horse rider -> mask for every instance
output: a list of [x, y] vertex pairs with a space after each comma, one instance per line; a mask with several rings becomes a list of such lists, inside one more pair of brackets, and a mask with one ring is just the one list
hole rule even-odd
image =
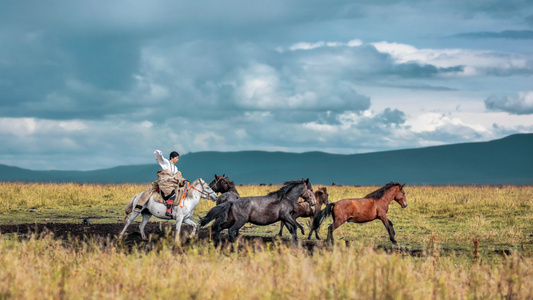
[[[175, 151], [172, 151], [169, 156], [169, 160], [165, 159], [160, 150], [155, 150], [154, 155], [156, 160], [163, 170], [157, 172], [158, 180], [153, 182], [151, 187], [143, 192], [135, 208], [135, 211], [140, 212], [145, 203], [149, 200], [150, 196], [155, 192], [159, 192], [165, 201], [167, 209], [165, 215], [168, 216], [172, 216], [172, 207], [176, 198], [180, 200], [184, 193], [188, 184], [188, 181], [182, 177], [181, 173], [175, 165], [179, 159], [179, 153]], [[177, 187], [179, 192], [176, 194]], [[180, 187], [184, 187], [181, 190]]]

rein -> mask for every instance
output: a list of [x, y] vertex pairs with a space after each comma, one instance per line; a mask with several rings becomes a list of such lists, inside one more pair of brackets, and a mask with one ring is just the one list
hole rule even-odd
[[203, 197], [205, 198], [209, 196], [209, 193], [205, 192], [205, 191], [202, 184], [202, 189], [201, 191], [196, 188], [195, 187], [191, 185], [187, 182], [187, 185], [184, 191], [183, 192], [181, 200], [179, 205], [180, 207], [184, 207], [186, 195], [189, 188], [191, 188], [195, 190], [200, 192]]
[[307, 196], [309, 198], [310, 198], [309, 194], [309, 190], [308, 190], [306, 182], [304, 181], [305, 192], [306, 193], [302, 194], [302, 198], [304, 195]]
[[[214, 187], [215, 185], [216, 187], [221, 180], [219, 178], [215, 177]], [[210, 184], [210, 188], [212, 188], [213, 190], [214, 186], [213, 188]]]
[[209, 196], [209, 193], [205, 192], [205, 189], [204, 189], [202, 184], [202, 190], [198, 190], [198, 189], [191, 185], [189, 187], [195, 190], [200, 192], [202, 197], [203, 195], [205, 199], [207, 197]]

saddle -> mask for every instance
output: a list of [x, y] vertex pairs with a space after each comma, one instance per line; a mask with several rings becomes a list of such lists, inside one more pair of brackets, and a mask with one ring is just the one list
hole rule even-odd
[[183, 189], [183, 191], [180, 191], [181, 196], [179, 197], [182, 199], [177, 199], [178, 194], [177, 196], [176, 191], [180, 189], [171, 190], [173, 191], [168, 195], [164, 195], [164, 193], [160, 190], [156, 191], [158, 192], [153, 193], [153, 200], [158, 203], [167, 204], [168, 199], [177, 200], [175, 199], [180, 200], [180, 207], [183, 207], [183, 203], [185, 198], [188, 191], [188, 186], [189, 188], [188, 182]]
[[153, 200], [159, 203], [166, 204], [168, 200], [172, 198], [174, 201], [176, 194], [176, 190], [172, 190], [172, 192], [168, 195], [164, 195], [163, 191], [159, 190], [157, 192], [153, 194]]
[[156, 202], [160, 203], [165, 204], [166, 202], [160, 193], [156, 192], [157, 193], [153, 193], [153, 200]]

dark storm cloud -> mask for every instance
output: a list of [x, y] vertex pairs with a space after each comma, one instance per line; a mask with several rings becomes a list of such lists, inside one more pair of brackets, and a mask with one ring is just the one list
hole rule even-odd
[[133, 74], [138, 71], [140, 54], [140, 48], [136, 39], [127, 36], [111, 34], [107, 35], [71, 37], [67, 38], [60, 43], [63, 50], [72, 64], [71, 67], [72, 76], [97, 88], [104, 90], [127, 90], [131, 88], [133, 83]]
[[509, 17], [515, 15], [522, 10], [527, 7], [531, 6], [531, 0], [488, 0], [486, 1], [468, 0], [465, 1], [452, 1], [452, 5], [468, 16], [471, 15], [483, 13], [488, 14], [492, 16], [500, 18]]
[[386, 86], [396, 88], [412, 90], [418, 90], [439, 91], [456, 91], [459, 89], [443, 86], [436, 86], [425, 84], [406, 84], [402, 85], [396, 84], [384, 84], [384, 86]]
[[506, 30], [499, 32], [475, 32], [463, 33], [455, 35], [455, 37], [464, 38], [492, 38], [513, 39], [520, 40], [525, 39], [530, 40], [528, 39], [533, 39], [533, 30]]
[[397, 109], [391, 110], [393, 109], [387, 108], [384, 111], [376, 116], [376, 120], [378, 120], [385, 124], [397, 124], [397, 125], [405, 123], [406, 119], [406, 117], [405, 113]]
[[528, 16], [524, 19], [527, 25], [531, 27], [533, 27], [533, 15], [529, 15], [531, 16]]
[[448, 73], [459, 73], [464, 70], [464, 66], [460, 66], [448, 67], [445, 68], [441, 67], [437, 67], [433, 65], [427, 64], [407, 63], [398, 64], [392, 65], [390, 70], [391, 74], [401, 76], [407, 78], [425, 78]]
[[517, 95], [519, 96], [507, 96], [501, 97], [491, 96], [484, 101], [486, 109], [493, 111], [502, 111], [507, 112], [511, 114], [518, 115], [522, 115], [533, 114], [533, 90], [528, 92], [522, 92]]
[[[234, 43], [211, 38], [218, 33], [221, 38], [234, 37], [246, 30], [241, 25], [253, 19], [258, 22], [256, 30], [270, 30], [262, 22], [280, 21], [284, 24], [295, 22], [315, 22], [335, 17], [361, 17], [357, 9], [363, 5], [339, 2], [322, 6], [320, 2], [294, 14], [290, 12], [291, 4], [277, 3], [257, 6], [248, 4], [210, 5], [203, 7], [199, 4], [175, 3], [165, 7], [142, 2], [124, 6], [127, 2], [114, 2], [103, 7], [101, 2], [78, 4], [63, 2], [45, 4], [36, 2], [26, 8], [21, 3], [3, 4], [7, 23], [18, 28], [18, 34], [28, 37], [14, 42], [4, 56], [10, 63], [0, 65], [0, 74], [13, 74], [3, 80], [4, 96], [0, 98], [4, 116], [32, 117], [55, 119], [101, 119], [118, 114], [132, 113], [136, 116], [157, 122], [167, 115], [180, 114], [187, 117], [186, 109], [194, 109], [193, 103], [200, 103], [216, 110], [225, 109], [230, 113], [237, 107], [241, 110], [260, 109], [248, 104], [244, 106], [234, 98], [237, 87], [225, 82], [239, 82], [238, 70], [247, 68], [250, 60], [270, 66], [279, 73], [280, 93], [276, 96], [287, 99], [313, 93], [319, 101], [307, 105], [305, 109], [341, 111], [348, 110], [364, 110], [370, 105], [369, 101], [350, 101], [349, 89], [327, 87], [340, 76], [365, 81], [384, 76], [398, 76], [402, 78], [424, 78], [462, 71], [462, 66], [444, 68], [418, 63], [394, 63], [388, 55], [379, 52], [372, 46], [325, 48], [295, 53], [287, 52], [279, 54], [254, 45], [247, 47], [240, 43]], [[168, 92], [153, 100], [147, 90], [140, 90], [137, 76], [147, 79], [151, 89], [158, 88]], [[147, 61], [153, 58], [148, 55], [155, 54], [164, 66], [154, 67], [142, 59], [145, 49], [157, 49], [155, 53], [144, 54]], [[199, 38], [210, 38], [212, 41], [184, 42], [191, 33], [195, 32]], [[26, 11], [19, 19], [9, 16], [8, 11]], [[183, 109], [159, 111], [152, 109], [153, 104], [157, 107], [179, 107]], [[216, 21], [208, 16], [221, 16], [217, 10], [227, 11], [227, 15]], [[199, 17], [198, 26], [190, 26], [188, 20]], [[215, 118], [221, 114], [204, 113], [205, 118]], [[316, 11], [321, 11], [319, 20], [310, 16]], [[383, 1], [379, 5], [395, 4], [400, 1]], [[23, 64], [29, 56], [34, 61]], [[172, 16], [171, 11], [178, 13], [179, 17]], [[124, 8], [119, 17], [113, 17]]]
[[[436, 117], [427, 111], [443, 112], [450, 107], [479, 107], [478, 100], [493, 94], [525, 90], [533, 67], [531, 55], [523, 45], [532, 31], [520, 28], [532, 24], [533, 7], [529, 1], [512, 0], [466, 1], [428, 0], [329, 1], [309, 0], [283, 1], [125, 1], [40, 1], [0, 1], [0, 140], [0, 162], [32, 168], [90, 169], [113, 166], [119, 164], [152, 162], [152, 148], [176, 149], [181, 153], [209, 150], [230, 151], [244, 150], [323, 151], [350, 153], [392, 149], [417, 145], [487, 138], [514, 130], [528, 131], [530, 127], [501, 124], [497, 131], [458, 116]], [[529, 111], [529, 97], [487, 98], [487, 109], [516, 113]], [[473, 113], [477, 119], [491, 118], [478, 111]], [[460, 32], [473, 35], [441, 39]], [[415, 102], [427, 96], [433, 100], [422, 103]]]

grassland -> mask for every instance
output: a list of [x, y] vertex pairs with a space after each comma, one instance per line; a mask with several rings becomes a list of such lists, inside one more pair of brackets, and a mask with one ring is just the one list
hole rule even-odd
[[[392, 202], [388, 215], [395, 223], [399, 247], [392, 252], [379, 249], [392, 249], [382, 222], [376, 221], [364, 225], [346, 224], [335, 230], [337, 241], [334, 247], [317, 249], [312, 253], [296, 247], [287, 247], [281, 242], [241, 246], [239, 251], [213, 248], [212, 244], [204, 241], [183, 246], [173, 245], [171, 236], [159, 240], [153, 252], [135, 248], [126, 250], [120, 241], [98, 240], [87, 241], [55, 239], [52, 233], [22, 237], [15, 235], [0, 235], [0, 299], [117, 299], [150, 298], [292, 299], [296, 298], [331, 299], [533, 299], [533, 186], [406, 186], [408, 208], [402, 209]], [[135, 194], [147, 187], [140, 185], [100, 185], [0, 183], [0, 225], [55, 222], [80, 223], [82, 218], [91, 217], [91, 222], [116, 223], [123, 219], [123, 205]], [[331, 202], [348, 197], [362, 197], [380, 186], [327, 186]], [[243, 235], [273, 236], [279, 229], [278, 224], [263, 227], [245, 226]], [[261, 195], [276, 190], [280, 186], [237, 186], [242, 196]], [[203, 199], [195, 211], [198, 216], [202, 216], [215, 204]], [[325, 238], [328, 219], [319, 233]], [[420, 256], [411, 255], [415, 249]]]

